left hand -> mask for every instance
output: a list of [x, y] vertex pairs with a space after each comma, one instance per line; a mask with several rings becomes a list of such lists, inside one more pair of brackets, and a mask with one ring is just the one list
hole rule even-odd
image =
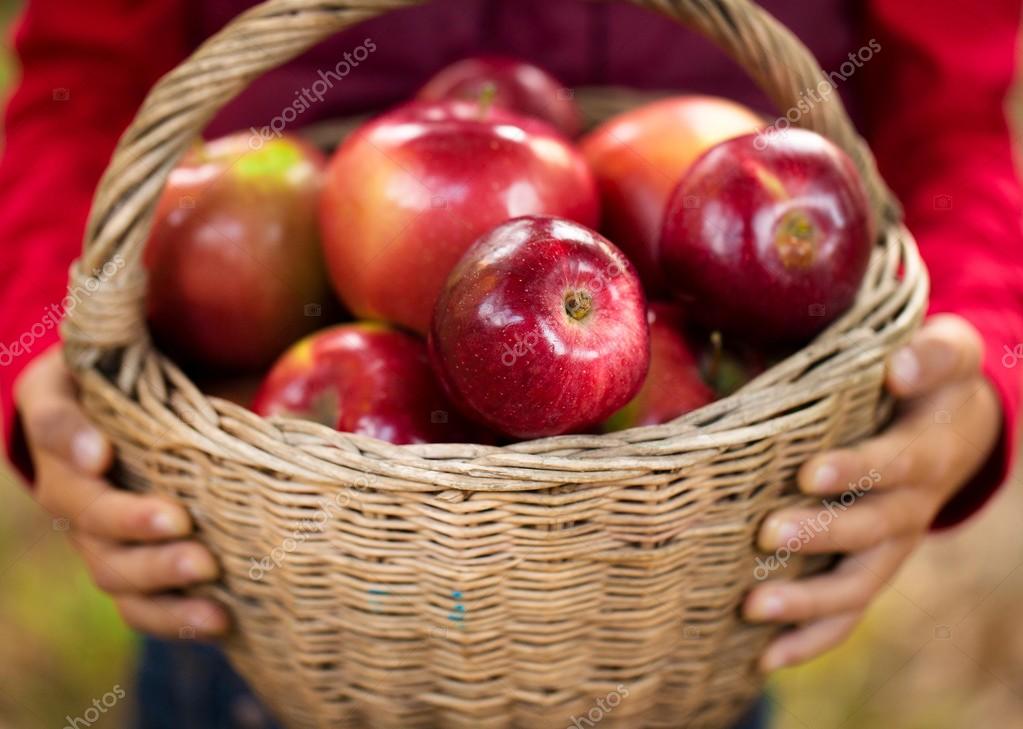
[[833, 500], [850, 490], [858, 495], [853, 503], [849, 497], [829, 511], [825, 507], [785, 509], [768, 516], [759, 534], [759, 547], [768, 554], [784, 548], [805, 554], [840, 554], [844, 557], [833, 572], [792, 581], [773, 580], [758, 585], [747, 598], [744, 614], [748, 620], [796, 625], [771, 644], [760, 661], [762, 670], [769, 671], [809, 660], [837, 645], [851, 633], [871, 603], [926, 534], [939, 511], [989, 457], [1001, 430], [1001, 408], [994, 389], [981, 373], [983, 346], [978, 332], [965, 320], [955, 315], [938, 315], [928, 320], [907, 346], [893, 355], [888, 365], [887, 388], [900, 401], [897, 419], [881, 435], [852, 447], [820, 454], [803, 465], [796, 478], [802, 492]]

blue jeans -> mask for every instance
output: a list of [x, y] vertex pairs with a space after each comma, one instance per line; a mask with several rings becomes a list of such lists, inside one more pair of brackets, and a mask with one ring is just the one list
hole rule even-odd
[[[137, 713], [132, 729], [280, 729], [262, 708], [242, 681], [229, 666], [220, 651], [211, 646], [191, 643], [170, 643], [146, 638], [143, 646], [141, 663], [138, 676]], [[768, 709], [766, 700], [761, 700], [736, 729], [766, 729], [768, 725]]]

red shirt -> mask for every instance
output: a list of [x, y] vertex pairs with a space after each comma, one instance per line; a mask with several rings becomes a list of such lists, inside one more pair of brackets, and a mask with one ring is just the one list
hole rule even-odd
[[[1001, 446], [986, 468], [943, 512], [937, 526], [956, 522], [976, 510], [1006, 476], [1012, 456], [1023, 369], [1023, 202], [1014, 169], [1012, 142], [1003, 107], [1015, 70], [1020, 0], [900, 0], [768, 0], [762, 3], [808, 44], [826, 71], [840, 71], [849, 54], [874, 41], [881, 47], [840, 89], [877, 156], [883, 173], [901, 199], [932, 276], [931, 311], [959, 313], [979, 328], [988, 347], [984, 371], [998, 389], [1005, 417]], [[78, 254], [92, 193], [119, 136], [154, 82], [233, 16], [254, 3], [250, 0], [96, 0], [88, 3], [30, 0], [15, 37], [23, 76], [10, 102], [5, 123], [7, 142], [0, 168], [0, 312], [0, 402], [7, 443], [16, 429], [10, 387], [29, 361], [55, 341], [69, 262]], [[603, 83], [717, 93], [772, 113], [762, 94], [719, 52], [663, 17], [628, 4], [557, 0], [441, 0], [390, 14], [351, 29], [261, 79], [221, 113], [208, 130], [212, 134], [267, 124], [325, 69], [370, 37], [377, 49], [292, 126], [380, 107], [405, 98], [436, 69], [459, 57], [488, 49], [520, 56], [545, 65], [568, 84]]]

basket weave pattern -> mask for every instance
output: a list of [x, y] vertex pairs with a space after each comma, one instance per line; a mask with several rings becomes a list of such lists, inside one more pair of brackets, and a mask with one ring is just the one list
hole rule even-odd
[[[882, 393], [884, 359], [917, 326], [925, 307], [928, 282], [914, 243], [899, 221], [899, 211], [837, 100], [818, 106], [801, 121], [845, 147], [864, 173], [881, 234], [857, 304], [812, 344], [768, 371], [739, 393], [666, 425], [598, 436], [563, 436], [502, 447], [459, 444], [396, 446], [299, 420], [265, 420], [226, 401], [208, 398], [151, 345], [144, 318], [145, 278], [140, 259], [156, 200], [171, 168], [212, 115], [257, 76], [333, 33], [412, 0], [271, 0], [241, 16], [157, 85], [119, 146], [95, 199], [83, 256], [72, 269], [72, 284], [85, 284], [91, 272], [115, 260], [117, 273], [94, 285], [64, 324], [65, 350], [88, 411], [117, 444], [117, 479], [127, 487], [175, 496], [188, 504], [204, 540], [223, 563], [224, 580], [208, 592], [229, 605], [239, 627], [226, 646], [236, 666], [289, 728], [564, 727], [598, 708], [602, 726], [724, 729], [762, 687], [753, 667], [771, 631], [742, 623], [737, 608], [754, 581], [756, 528], [767, 513], [799, 499], [791, 483], [796, 468], [811, 454], [876, 432], [891, 408]], [[742, 64], [783, 110], [825, 76], [803, 46], [750, 0], [636, 0], [705, 33]], [[612, 94], [581, 96], [597, 117], [613, 109]]]

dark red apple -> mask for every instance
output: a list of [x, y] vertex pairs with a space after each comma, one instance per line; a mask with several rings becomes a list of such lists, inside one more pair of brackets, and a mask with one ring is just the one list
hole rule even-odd
[[288, 350], [274, 366], [264, 381], [253, 402], [253, 411], [264, 416], [285, 415], [316, 421], [341, 431], [363, 434], [397, 444], [436, 442], [467, 442], [491, 439], [482, 428], [467, 423], [447, 401], [430, 368], [426, 347], [418, 338], [380, 323], [354, 323], [334, 326], [307, 337]]
[[673, 193], [666, 213], [661, 250], [663, 269], [676, 295], [703, 325], [758, 342], [797, 342], [812, 337], [847, 309], [853, 301], [865, 273], [874, 239], [865, 188], [850, 157], [817, 133], [794, 129], [764, 137], [750, 134], [717, 145], [696, 161]]
[[290, 344], [322, 323], [332, 304], [325, 274], [317, 218], [324, 160], [320, 152], [291, 136], [265, 141], [254, 150], [249, 134], [239, 134], [197, 145], [171, 173], [159, 203], [144, 260], [149, 272], [148, 312], [156, 339], [180, 360], [228, 371], [254, 371], [266, 366]]
[[603, 428], [605, 432], [665, 423], [712, 402], [716, 394], [704, 381], [697, 355], [693, 352], [684, 335], [684, 321], [681, 311], [671, 304], [652, 303], [648, 312], [651, 351], [649, 372], [639, 393], [626, 405], [605, 422]]
[[518, 438], [533, 438], [577, 431], [598, 424], [629, 401], [641, 387], [649, 364], [649, 339], [644, 292], [631, 264], [615, 246], [592, 230], [571, 221], [551, 217], [529, 216], [506, 222], [477, 241], [452, 272], [436, 307], [430, 338], [431, 360], [453, 400], [466, 414], [499, 431]]
[[547, 124], [500, 109], [467, 102], [412, 103], [366, 124], [340, 147], [329, 166], [327, 187], [321, 211], [327, 263], [336, 292], [358, 318], [387, 320], [426, 334], [436, 300], [452, 267], [479, 236], [512, 217], [548, 213], [594, 226], [599, 216], [595, 184], [586, 163], [566, 139]]
[[649, 296], [666, 292], [665, 280], [659, 270], [658, 250], [664, 213], [670, 194], [695, 159], [712, 146], [729, 138], [755, 131], [762, 123], [760, 117], [746, 107], [725, 99], [703, 96], [679, 96], [653, 102], [612, 118], [585, 136], [580, 147], [596, 176], [602, 200], [602, 231], [623, 250], [639, 271]]
[[437, 101], [455, 99], [474, 101], [490, 97], [493, 103], [518, 113], [546, 121], [570, 137], [577, 135], [581, 128], [581, 115], [570, 90], [540, 67], [515, 58], [489, 55], [463, 59], [448, 66], [432, 77], [419, 92], [416, 98], [426, 101]]

